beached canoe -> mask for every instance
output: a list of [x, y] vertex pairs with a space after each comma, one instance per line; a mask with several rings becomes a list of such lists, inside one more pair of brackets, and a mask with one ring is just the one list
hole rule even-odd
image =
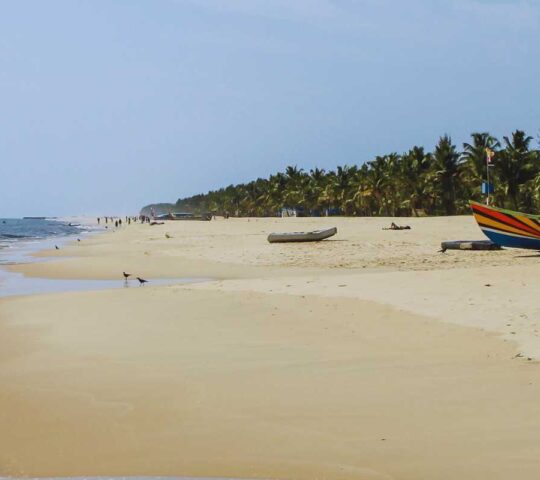
[[503, 247], [540, 250], [540, 216], [536, 215], [531, 215], [519, 212], [488, 206], [475, 202], [470, 202], [474, 217], [483, 233], [493, 242]]
[[489, 240], [463, 240], [461, 241], [445, 241], [441, 242], [441, 249], [444, 253], [447, 250], [474, 250], [478, 251], [495, 250], [500, 250], [501, 248], [499, 245]]
[[268, 242], [273, 243], [298, 242], [314, 242], [321, 241], [330, 237], [337, 233], [337, 227], [307, 232], [300, 232], [278, 233], [271, 233], [268, 237]]
[[210, 221], [212, 218], [212, 214], [208, 213], [205, 213], [198, 215], [191, 213], [182, 213], [184, 212], [177, 213], [171, 212], [166, 214], [154, 215], [153, 217], [154, 221], [169, 220], [181, 221], [180, 220], [186, 221], [190, 220], [193, 221]]

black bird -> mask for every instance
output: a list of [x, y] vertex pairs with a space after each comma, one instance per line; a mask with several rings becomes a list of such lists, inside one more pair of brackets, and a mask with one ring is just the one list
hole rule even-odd
[[58, 250], [59, 250], [59, 248], [56, 244], [55, 246], [55, 249]]
[[145, 285], [143, 284], [148, 283], [148, 281], [142, 278], [138, 277], [136, 277], [140, 284], [141, 285]]
[[81, 241], [78, 237], [77, 240], [79, 243]]
[[131, 274], [124, 272], [123, 271], [123, 275], [126, 281], [129, 279], [127, 278], [131, 276]]

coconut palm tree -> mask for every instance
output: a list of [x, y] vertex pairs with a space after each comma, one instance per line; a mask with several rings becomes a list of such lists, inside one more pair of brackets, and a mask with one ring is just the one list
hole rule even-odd
[[519, 198], [520, 186], [533, 179], [538, 173], [538, 153], [530, 150], [530, 144], [533, 138], [526, 135], [525, 131], [517, 130], [512, 133], [512, 137], [503, 137], [504, 145], [504, 149], [499, 152], [495, 166], [498, 179], [500, 181], [505, 194], [514, 209], [519, 209]]
[[425, 152], [424, 148], [415, 146], [401, 157], [401, 166], [399, 175], [402, 192], [402, 198], [400, 206], [409, 210], [409, 215], [417, 215], [419, 210], [429, 210], [432, 203], [427, 182], [429, 178], [428, 175], [432, 165], [432, 156]]
[[481, 198], [480, 185], [487, 176], [486, 171], [487, 153], [487, 149], [493, 151], [497, 156], [497, 150], [500, 146], [500, 142], [487, 132], [471, 134], [472, 143], [463, 143], [463, 150], [462, 159], [466, 173], [464, 181], [469, 191], [469, 196], [477, 200]]
[[296, 208], [299, 207], [304, 207], [306, 202], [305, 195], [305, 185], [307, 177], [301, 168], [300, 169], [296, 166], [288, 166], [285, 172], [286, 184], [283, 198], [285, 206]]
[[388, 170], [387, 160], [386, 157], [378, 156], [372, 161], [368, 162], [368, 166], [369, 168], [367, 178], [367, 188], [369, 193], [373, 198], [373, 203], [376, 210], [374, 213], [380, 215], [384, 212], [385, 215], [389, 216], [389, 204], [387, 199], [388, 191], [391, 181]]
[[396, 153], [392, 153], [385, 156], [385, 162], [386, 174], [389, 180], [387, 187], [387, 196], [388, 210], [391, 215], [395, 217], [398, 213], [401, 193], [401, 157]]
[[351, 208], [352, 204], [352, 195], [350, 196], [351, 181], [356, 172], [356, 167], [350, 167], [346, 165], [342, 167], [338, 166], [335, 173], [330, 177], [328, 185], [332, 192], [332, 197], [336, 202], [335, 206], [343, 213], [347, 214]]
[[320, 215], [321, 211], [324, 207], [323, 194], [326, 184], [327, 176], [324, 169], [315, 168], [315, 169], [310, 170], [309, 178], [307, 187], [306, 200], [311, 214]]
[[355, 215], [364, 216], [371, 216], [373, 208], [370, 204], [373, 198], [369, 187], [367, 178], [369, 173], [369, 166], [365, 163], [358, 168], [357, 168], [355, 173], [350, 182], [350, 192], [351, 200]]
[[430, 214], [451, 214], [464, 211], [468, 200], [479, 196], [478, 187], [485, 173], [486, 147], [496, 152], [494, 160], [495, 196], [498, 204], [508, 204], [515, 208], [540, 209], [540, 153], [530, 148], [532, 139], [518, 129], [510, 137], [504, 137], [502, 150], [498, 141], [487, 132], [473, 133], [470, 142], [463, 144], [463, 153], [458, 152], [448, 136], [441, 137], [433, 153], [426, 152], [422, 147], [415, 147], [401, 155], [394, 153], [377, 157], [373, 160], [359, 166], [340, 166], [329, 172], [316, 168], [307, 173], [296, 166], [290, 166], [266, 179], [261, 178], [245, 184], [239, 184], [178, 200], [176, 208], [188, 211], [208, 210], [239, 215], [274, 215], [284, 206], [303, 207], [314, 216], [325, 210], [336, 209], [347, 215], [415, 215], [421, 208]]
[[448, 135], [446, 135], [440, 138], [433, 155], [433, 159], [434, 179], [438, 182], [437, 185], [441, 203], [442, 211], [447, 215], [454, 215], [456, 212], [456, 196], [459, 185], [460, 176], [463, 171], [460, 155], [455, 146]]

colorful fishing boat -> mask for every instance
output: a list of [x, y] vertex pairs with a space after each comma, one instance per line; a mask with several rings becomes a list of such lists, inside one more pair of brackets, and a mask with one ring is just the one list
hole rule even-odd
[[499, 208], [488, 206], [475, 202], [470, 202], [474, 217], [483, 233], [493, 242], [503, 247], [530, 249], [540, 250], [540, 216], [527, 214]]

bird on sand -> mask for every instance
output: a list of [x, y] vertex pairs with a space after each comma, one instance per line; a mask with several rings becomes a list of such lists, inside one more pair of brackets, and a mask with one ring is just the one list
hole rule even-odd
[[78, 237], [77, 240], [79, 243], [81, 241]]
[[131, 276], [131, 274], [124, 272], [123, 271], [123, 275], [126, 281], [129, 279], [127, 278]]
[[148, 283], [148, 281], [142, 278], [138, 277], [136, 277], [140, 284], [141, 285], [145, 285], [143, 284]]
[[59, 248], [56, 244], [55, 246], [55, 249], [58, 250], [59, 250]]

